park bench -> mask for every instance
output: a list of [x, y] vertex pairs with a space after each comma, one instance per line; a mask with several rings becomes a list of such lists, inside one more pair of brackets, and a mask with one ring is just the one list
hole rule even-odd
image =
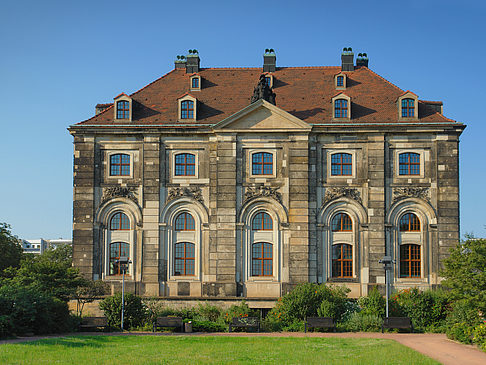
[[260, 321], [258, 317], [233, 317], [231, 322], [229, 325], [229, 332], [232, 332], [232, 329], [237, 328], [252, 329], [256, 329], [258, 333], [259, 331], [260, 333]]
[[307, 332], [307, 328], [333, 328], [334, 333], [336, 331], [336, 327], [334, 322], [332, 318], [330, 317], [307, 317], [305, 323], [305, 332]]
[[79, 326], [79, 330], [93, 329], [100, 328], [104, 328], [108, 327], [108, 321], [106, 317], [83, 317]]
[[410, 318], [408, 317], [385, 317], [384, 320], [382, 327], [382, 332], [383, 334], [385, 328], [392, 329], [390, 328], [403, 329], [410, 329], [413, 334], [413, 326]]
[[156, 332], [157, 328], [163, 328], [174, 327], [179, 328], [181, 332], [184, 332], [183, 327], [184, 326], [182, 317], [157, 317], [153, 324], [153, 332]]

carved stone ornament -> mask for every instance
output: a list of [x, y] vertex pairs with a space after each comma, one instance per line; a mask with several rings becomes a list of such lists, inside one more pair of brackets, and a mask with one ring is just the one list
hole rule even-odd
[[339, 187], [334, 187], [332, 188], [327, 188], [325, 194], [324, 198], [323, 205], [332, 200], [341, 197], [346, 197], [355, 200], [361, 204], [362, 202], [361, 195], [359, 191], [355, 188]]
[[134, 193], [135, 188], [131, 187], [112, 186], [114, 187], [103, 187], [102, 202], [104, 202], [113, 198], [120, 197], [127, 198], [138, 204], [138, 200]]
[[253, 103], [261, 99], [263, 99], [274, 105], [276, 105], [276, 100], [275, 102], [276, 95], [266, 82], [265, 76], [266, 75], [262, 74], [257, 85], [254, 89], [253, 95], [251, 99], [251, 103]]
[[429, 201], [429, 188], [425, 187], [403, 187], [401, 188], [394, 188], [393, 191], [393, 203], [394, 203], [402, 199], [411, 197], [415, 198], [419, 198], [424, 200]]
[[281, 195], [278, 191], [278, 188], [274, 188], [266, 186], [259, 186], [257, 187], [248, 187], [245, 193], [245, 201], [247, 201], [253, 198], [258, 197], [269, 197], [274, 199], [280, 203], [282, 203], [282, 199]]
[[176, 187], [174, 188], [170, 188], [168, 192], [167, 201], [169, 201], [182, 197], [189, 197], [194, 199], [198, 201], [203, 204], [204, 203], [201, 188], [199, 187]]

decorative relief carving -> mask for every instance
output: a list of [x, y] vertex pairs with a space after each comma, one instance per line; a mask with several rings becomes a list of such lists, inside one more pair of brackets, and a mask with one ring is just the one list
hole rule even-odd
[[127, 198], [138, 204], [138, 200], [134, 193], [136, 188], [134, 187], [129, 187], [113, 186], [111, 187], [104, 187], [103, 189], [102, 200], [101, 198], [102, 202], [103, 203], [108, 200], [113, 198], [120, 197]]
[[332, 188], [327, 188], [325, 194], [323, 202], [323, 205], [332, 200], [341, 197], [345, 197], [356, 200], [357, 202], [362, 203], [361, 195], [357, 188], [338, 187], [334, 187]]
[[393, 188], [393, 199], [392, 203], [394, 203], [402, 199], [410, 197], [423, 199], [424, 200], [429, 201], [429, 193], [430, 189], [427, 187], [403, 187], [401, 188]]
[[259, 186], [257, 187], [248, 187], [245, 193], [245, 201], [247, 201], [253, 198], [258, 197], [269, 197], [274, 199], [280, 203], [282, 203], [282, 198], [280, 192], [278, 192], [278, 188], [274, 188], [266, 186]]
[[169, 201], [182, 197], [189, 197], [194, 199], [198, 201], [203, 204], [204, 204], [204, 202], [201, 189], [200, 187], [173, 187], [175, 188], [170, 188], [168, 192], [167, 201]]

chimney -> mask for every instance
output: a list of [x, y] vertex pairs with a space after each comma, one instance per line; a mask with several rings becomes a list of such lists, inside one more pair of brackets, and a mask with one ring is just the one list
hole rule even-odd
[[343, 48], [343, 51], [341, 56], [342, 62], [342, 71], [354, 71], [354, 54], [351, 47], [347, 48]]
[[187, 62], [186, 63], [186, 73], [190, 74], [199, 72], [200, 62], [198, 51], [195, 49], [187, 51], [189, 53], [186, 57]]
[[264, 59], [263, 68], [263, 72], [274, 72], [276, 69], [276, 55], [274, 49], [265, 49]]
[[186, 57], [182, 55], [178, 55], [177, 58], [174, 63], [175, 63], [175, 69], [182, 69], [186, 68]]
[[363, 66], [368, 67], [368, 64], [369, 60], [366, 53], [359, 53], [356, 62], [356, 66], [359, 67]]

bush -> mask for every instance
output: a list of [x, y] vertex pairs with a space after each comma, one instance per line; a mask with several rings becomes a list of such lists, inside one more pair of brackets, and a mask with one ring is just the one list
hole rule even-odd
[[[148, 317], [147, 310], [140, 297], [130, 293], [125, 293], [124, 320], [124, 327], [129, 329], [142, 326]], [[112, 327], [121, 327], [122, 293], [116, 293], [115, 295], [106, 298], [100, 302], [99, 307], [104, 313], [108, 320], [108, 325]]]
[[483, 351], [486, 351], [486, 323], [483, 323], [477, 326], [476, 326], [473, 332], [473, 342], [477, 344]]
[[203, 303], [198, 303], [197, 312], [199, 316], [200, 317], [209, 321], [216, 322], [220, 317], [222, 313], [222, 309], [221, 308], [214, 305], [212, 305], [207, 302]]
[[195, 332], [225, 332], [227, 328], [227, 326], [223, 323], [218, 323], [206, 320], [192, 320], [192, 325], [194, 333]]
[[249, 307], [246, 302], [246, 301], [243, 300], [239, 305], [232, 305], [224, 314], [224, 321], [229, 324], [232, 320], [232, 318], [237, 317], [247, 317], [258, 316], [258, 312], [251, 309]]
[[39, 334], [57, 333], [69, 331], [73, 329], [73, 323], [66, 303], [31, 287], [27, 288], [14, 285], [4, 285], [0, 290], [0, 336], [5, 337], [15, 335], [22, 335], [30, 333]]
[[407, 316], [411, 318], [414, 328], [418, 331], [432, 331], [436, 332], [444, 329], [447, 316], [450, 311], [450, 293], [443, 290], [431, 290], [421, 291], [416, 288], [403, 290], [392, 296], [390, 301], [394, 306], [391, 311], [392, 315], [401, 316]]
[[470, 301], [464, 300], [453, 302], [452, 310], [449, 314], [446, 321], [446, 333], [449, 338], [465, 343], [470, 344], [472, 341], [473, 332], [475, 327], [480, 325], [481, 321], [478, 310]]
[[360, 297], [358, 300], [358, 304], [361, 309], [361, 312], [363, 315], [376, 316], [383, 318], [385, 316], [386, 306], [386, 300], [380, 293], [377, 288], [378, 287], [373, 287], [373, 288], [366, 297]]
[[363, 312], [354, 312], [343, 322], [336, 327], [341, 330], [355, 332], [373, 332], [380, 331], [383, 323], [383, 319], [379, 315], [373, 314], [367, 314]]

